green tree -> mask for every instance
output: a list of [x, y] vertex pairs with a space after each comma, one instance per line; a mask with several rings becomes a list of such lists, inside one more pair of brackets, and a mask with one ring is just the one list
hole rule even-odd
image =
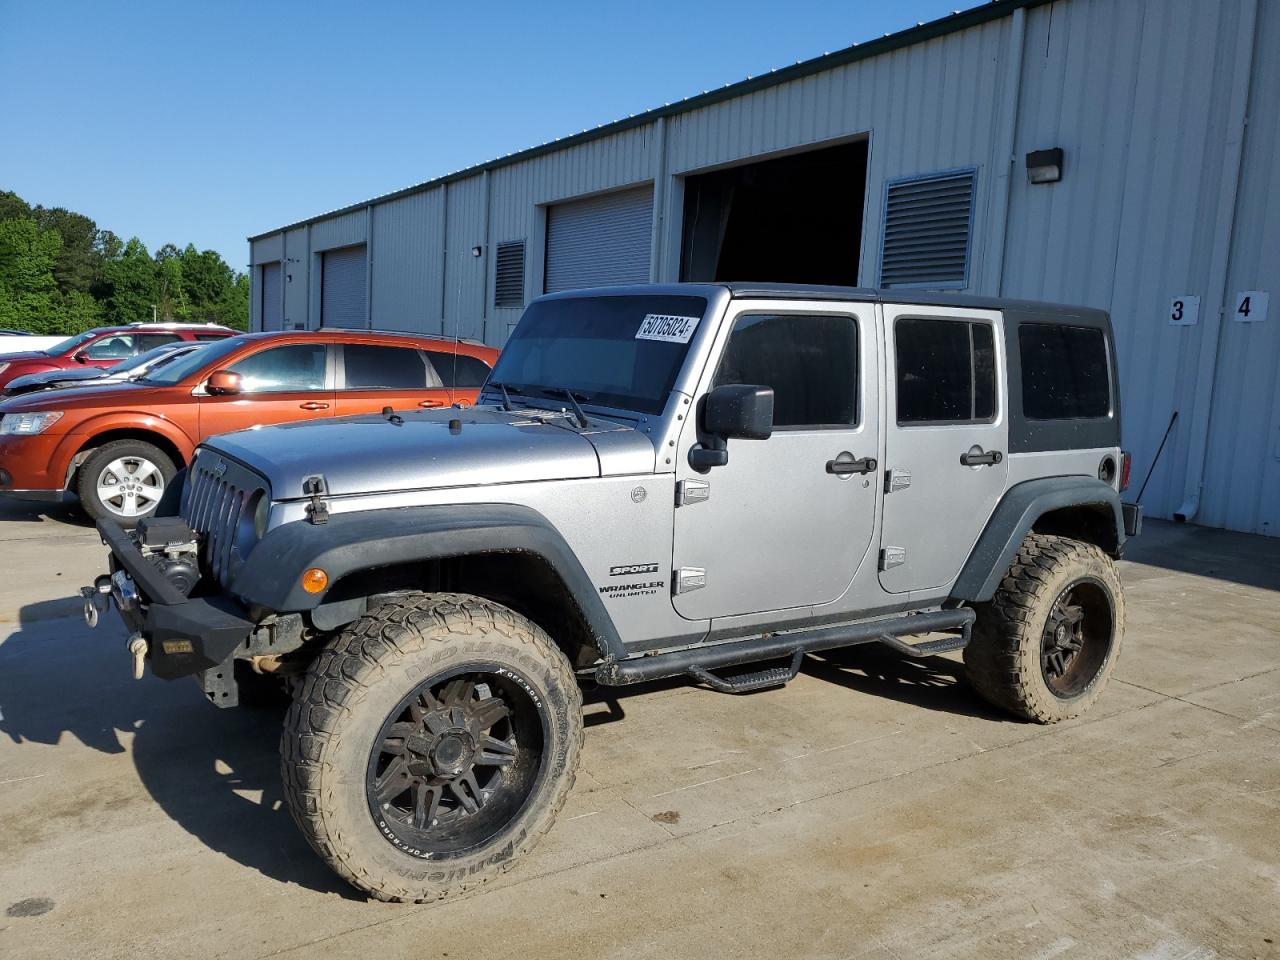
[[106, 295], [103, 303], [105, 320], [118, 324], [147, 321], [151, 319], [153, 305], [158, 305], [158, 284], [155, 265], [142, 241], [134, 236], [125, 244], [120, 257], [107, 263], [104, 268], [104, 284]]
[[249, 330], [249, 278], [247, 274], [237, 273], [233, 282], [219, 305], [220, 322], [235, 329], [245, 331]]
[[29, 219], [0, 219], [0, 326], [49, 333], [61, 332], [61, 314], [57, 286], [53, 271], [61, 245], [60, 236], [55, 232], [41, 232], [36, 222]]
[[65, 294], [75, 291], [88, 294], [102, 274], [103, 259], [97, 247], [98, 229], [96, 223], [88, 217], [62, 208], [46, 208], [38, 206], [33, 209], [32, 217], [44, 232], [55, 231], [61, 236], [62, 246], [53, 272], [60, 290]]

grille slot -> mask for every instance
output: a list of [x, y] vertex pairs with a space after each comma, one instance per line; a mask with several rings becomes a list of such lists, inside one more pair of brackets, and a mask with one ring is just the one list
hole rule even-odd
[[265, 485], [260, 477], [238, 464], [203, 450], [191, 466], [184, 512], [184, 518], [200, 540], [202, 567], [222, 584], [227, 585], [241, 562], [236, 550], [237, 533], [246, 509]]

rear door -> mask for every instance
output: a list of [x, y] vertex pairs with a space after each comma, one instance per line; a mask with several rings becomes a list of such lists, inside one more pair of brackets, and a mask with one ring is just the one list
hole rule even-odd
[[444, 385], [449, 388], [452, 402], [467, 406], [475, 402], [480, 388], [487, 380], [492, 369], [484, 361], [464, 353], [427, 350], [427, 355]]
[[373, 344], [347, 343], [336, 347], [340, 358], [336, 396], [337, 400], [337, 415], [376, 413], [389, 406], [397, 410], [447, 407], [450, 403], [450, 395], [422, 350], [410, 347]]
[[1000, 312], [885, 304], [884, 311], [887, 363], [885, 488], [879, 579], [884, 590], [895, 593], [943, 587], [956, 577], [1005, 489], [1008, 473], [1008, 418], [1000, 399], [1006, 395], [1002, 321]]
[[234, 395], [205, 395], [199, 397], [201, 437], [264, 425], [293, 421], [321, 419], [333, 416], [335, 403], [329, 347], [322, 343], [296, 343], [269, 347], [237, 360], [225, 368], [242, 376], [242, 392]]

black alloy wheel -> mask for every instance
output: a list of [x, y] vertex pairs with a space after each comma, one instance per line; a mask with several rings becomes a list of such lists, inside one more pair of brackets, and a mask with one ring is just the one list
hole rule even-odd
[[420, 858], [448, 857], [481, 847], [503, 830], [525, 806], [544, 768], [545, 720], [528, 692], [530, 684], [507, 669], [490, 664], [468, 664], [426, 681], [389, 713], [372, 747], [366, 774], [366, 793], [371, 814], [383, 835], [401, 851]]
[[1042, 676], [1051, 693], [1062, 699], [1069, 699], [1079, 695], [1096, 677], [1107, 660], [1113, 641], [1115, 620], [1107, 590], [1101, 582], [1093, 578], [1082, 578], [1071, 583], [1058, 594], [1048, 615], [1042, 635], [1040, 656]]

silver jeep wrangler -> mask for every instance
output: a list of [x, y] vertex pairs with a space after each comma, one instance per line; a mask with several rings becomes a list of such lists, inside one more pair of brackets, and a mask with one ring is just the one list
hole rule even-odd
[[547, 832], [573, 783], [583, 740], [580, 683], [619, 685], [684, 675], [719, 692], [740, 693], [788, 683], [809, 653], [875, 641], [913, 658], [962, 649], [972, 687], [996, 706], [1043, 724], [1079, 715], [1097, 699], [1117, 659], [1125, 620], [1115, 560], [1141, 523], [1138, 509], [1121, 503], [1129, 461], [1120, 448], [1118, 373], [1108, 315], [1096, 309], [847, 288], [674, 285], [591, 290], [537, 299], [521, 318], [475, 407], [364, 416], [246, 430], [206, 442], [169, 505], [130, 533], [101, 520], [112, 569], [84, 591], [89, 619], [113, 603], [128, 625], [137, 675], [194, 676], [215, 705], [230, 707], [270, 683], [293, 691], [281, 742], [283, 780], [295, 820], [319, 855], [354, 886], [382, 900], [426, 901], [464, 890], [509, 867]]

